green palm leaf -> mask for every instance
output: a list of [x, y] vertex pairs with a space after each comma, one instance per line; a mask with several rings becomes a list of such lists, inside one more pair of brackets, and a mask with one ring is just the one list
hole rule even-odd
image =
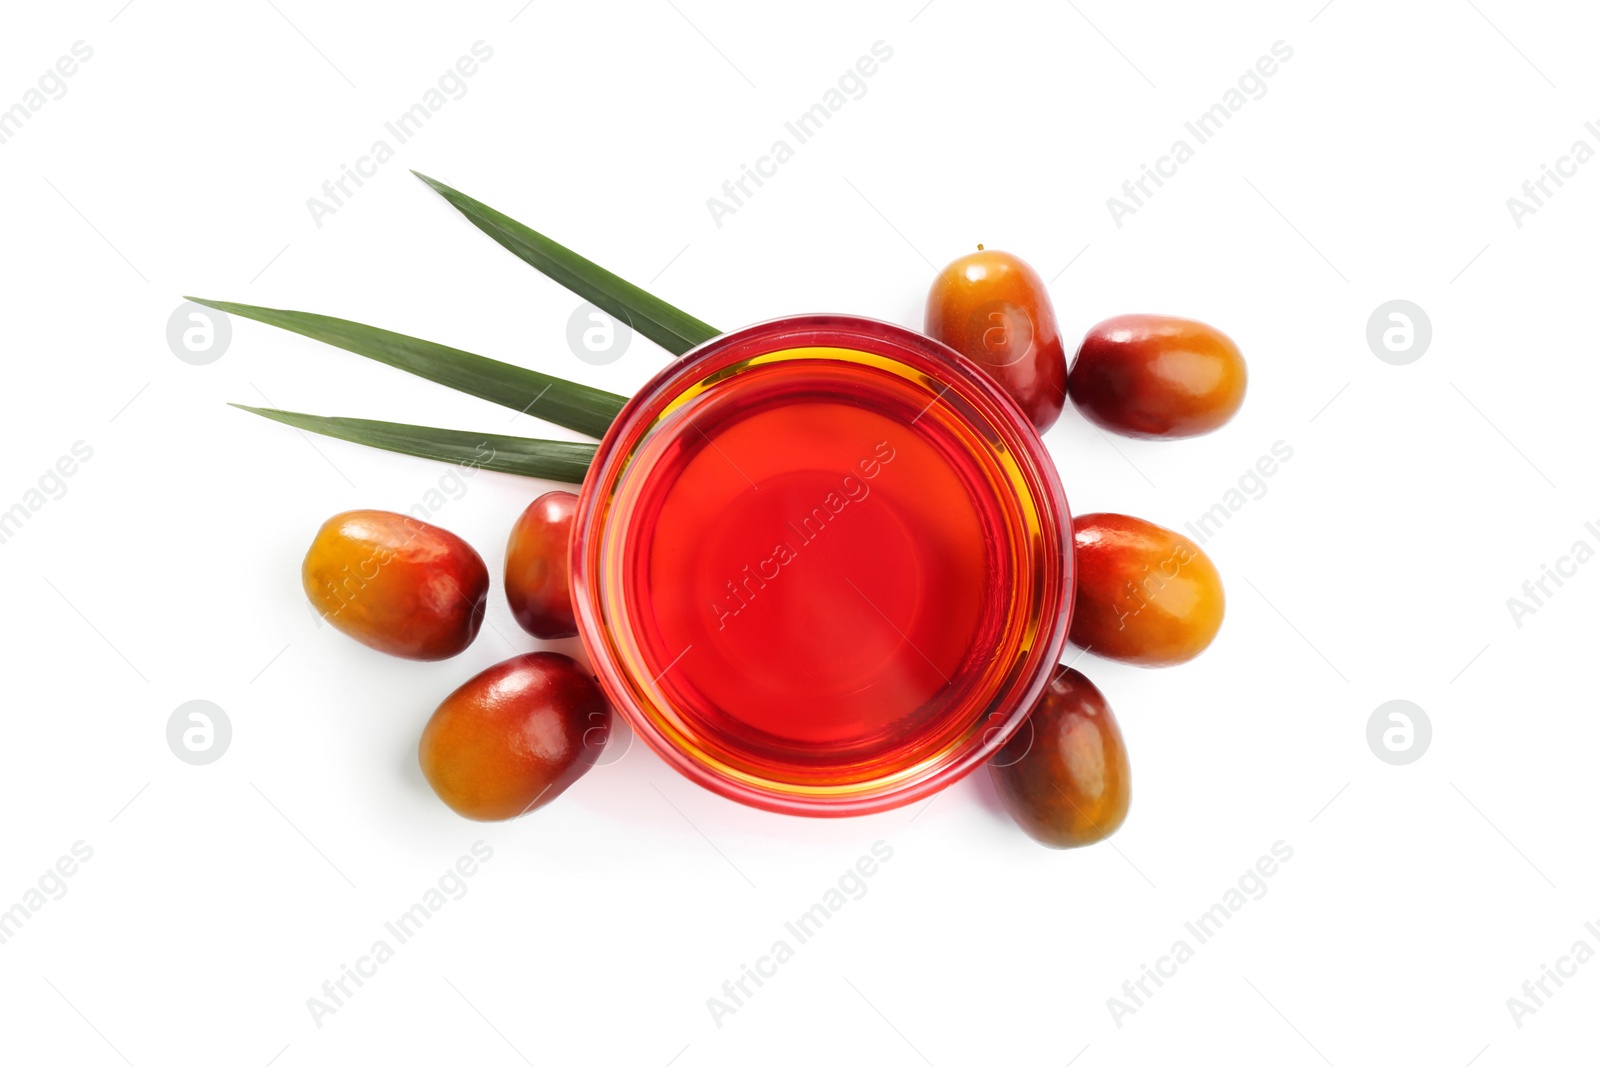
[[187, 296], [196, 303], [272, 325], [345, 349], [458, 390], [597, 438], [602, 437], [626, 402], [626, 397], [439, 344], [338, 318], [296, 311], [274, 309]]
[[678, 356], [718, 334], [719, 330], [665, 302], [515, 220], [442, 183], [414, 171], [417, 177], [429, 185], [486, 234], [530, 265]]
[[230, 405], [302, 430], [394, 452], [478, 468], [580, 485], [598, 446], [589, 443], [540, 440], [361, 419], [319, 416], [239, 404]]

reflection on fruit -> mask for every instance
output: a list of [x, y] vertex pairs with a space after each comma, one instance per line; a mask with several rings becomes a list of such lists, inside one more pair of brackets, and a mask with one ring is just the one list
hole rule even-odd
[[1028, 834], [1049, 847], [1068, 848], [1094, 843], [1114, 833], [1123, 823], [1131, 800], [1131, 775], [1125, 746], [1118, 724], [1102, 693], [1079, 671], [1059, 666], [1043, 696], [1018, 731], [990, 761], [991, 776], [1005, 808]]
[[424, 776], [439, 797], [459, 815], [482, 821], [512, 819], [551, 802], [593, 766], [609, 737], [612, 711], [593, 677], [572, 658], [553, 652], [535, 652], [504, 661], [471, 678], [442, 702], [423, 730], [418, 754]]
[[472, 643], [482, 623], [489, 585], [488, 571], [481, 557], [456, 535], [408, 516], [379, 510], [356, 510], [335, 515], [320, 528], [303, 562], [302, 579], [306, 594], [324, 618], [338, 630], [379, 651], [410, 659], [437, 660], [457, 655]]
[[1155, 438], [1179, 438], [1207, 433], [1225, 424], [1241, 407], [1247, 386], [1247, 368], [1238, 347], [1225, 334], [1201, 322], [1167, 316], [1134, 314], [1110, 318], [1091, 329], [1074, 357], [1066, 387], [1076, 406], [1095, 424], [1127, 435]]
[[553, 491], [539, 496], [523, 512], [513, 527], [508, 543], [505, 568], [505, 588], [511, 610], [518, 623], [533, 636], [547, 640], [576, 636], [577, 632], [569, 584], [569, 542], [578, 497], [571, 492]]
[[1077, 576], [1077, 588], [1070, 630], [1071, 641], [1100, 655], [1145, 666], [1166, 666], [1190, 660], [1211, 644], [1223, 621], [1225, 601], [1220, 574], [1202, 550], [1186, 537], [1141, 519], [1110, 512], [1078, 516], [1073, 523]]
[[924, 332], [981, 365], [1004, 387], [1041, 433], [1054, 424], [1065, 404], [1066, 364], [1055, 316], [1044, 282], [1032, 268], [1013, 254], [984, 249], [979, 251], [954, 260], [936, 277], [927, 300]]

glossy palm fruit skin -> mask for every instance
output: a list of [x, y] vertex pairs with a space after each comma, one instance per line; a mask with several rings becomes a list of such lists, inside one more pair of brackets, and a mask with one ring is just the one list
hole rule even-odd
[[1111, 512], [1078, 516], [1073, 522], [1077, 583], [1069, 640], [1106, 657], [1146, 666], [1166, 666], [1190, 660], [1210, 645], [1222, 623], [1226, 601], [1220, 575], [1204, 552], [1186, 537], [1141, 519]]
[[1131, 436], [1150, 438], [1182, 438], [1211, 432], [1229, 421], [1242, 405], [1247, 385], [1247, 368], [1238, 347], [1225, 334], [1201, 322], [1168, 316], [1136, 314], [1110, 318], [1090, 330], [1075, 356], [1067, 380], [1067, 392], [1085, 416], [1102, 427]]
[[516, 521], [508, 542], [505, 570], [505, 588], [511, 611], [522, 628], [537, 638], [548, 640], [576, 636], [577, 630], [569, 583], [569, 545], [578, 496], [566, 491], [551, 491], [535, 499]]
[[467, 648], [477, 636], [483, 620], [489, 586], [488, 571], [480, 555], [456, 535], [406, 515], [376, 510], [354, 510], [333, 516], [319, 529], [301, 567], [303, 586], [311, 602], [333, 627], [374, 649], [407, 659], [438, 660], [455, 656]]
[[927, 300], [924, 332], [985, 368], [1015, 400], [1041, 434], [1056, 422], [1065, 403], [1067, 374], [1064, 351], [1048, 292], [1040, 276], [1018, 257], [1001, 251], [981, 250], [954, 260], [936, 277]]
[[456, 813], [479, 822], [512, 819], [551, 802], [593, 766], [610, 734], [612, 711], [595, 680], [571, 657], [551, 652], [534, 652], [504, 661], [471, 678], [442, 702], [425, 727], [419, 745], [419, 759], [424, 776], [439, 797]]
[[1024, 725], [990, 761], [990, 774], [1004, 806], [1022, 828], [1041, 843], [1054, 848], [1068, 848], [1091, 844], [1112, 835], [1125, 820], [1131, 800], [1131, 774], [1125, 745], [1116, 720], [1102, 693], [1081, 672], [1060, 666]]

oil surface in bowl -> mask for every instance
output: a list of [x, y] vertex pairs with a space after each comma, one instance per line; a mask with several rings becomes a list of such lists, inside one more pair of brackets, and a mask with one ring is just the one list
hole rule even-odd
[[664, 411], [629, 463], [644, 472], [615, 500], [624, 533], [606, 553], [627, 611], [636, 674], [653, 679], [662, 699], [650, 702], [699, 757], [759, 779], [832, 785], [874, 779], [937, 757], [982, 726], [971, 705], [972, 690], [992, 687], [1024, 651], [1031, 628], [1010, 617], [1017, 560], [1025, 557], [1037, 523], [1003, 487], [1016, 476], [989, 442], [924, 379], [867, 354], [830, 349], [825, 360], [785, 351], [739, 368], [739, 388], [720, 390], [712, 379]]

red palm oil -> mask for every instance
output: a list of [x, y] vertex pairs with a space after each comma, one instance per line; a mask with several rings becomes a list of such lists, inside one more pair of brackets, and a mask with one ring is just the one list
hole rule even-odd
[[1065, 638], [1072, 587], [1070, 520], [1053, 467], [1029, 420], [981, 370], [938, 343], [890, 325], [846, 317], [813, 317], [768, 323], [714, 339], [662, 373], [627, 406], [602, 445], [579, 503], [571, 565], [579, 627], [604, 687], [638, 733], [680, 771], [727, 796], [774, 810], [827, 815], [881, 810], [926, 795], [971, 770], [1008, 737], [1047, 682]]

